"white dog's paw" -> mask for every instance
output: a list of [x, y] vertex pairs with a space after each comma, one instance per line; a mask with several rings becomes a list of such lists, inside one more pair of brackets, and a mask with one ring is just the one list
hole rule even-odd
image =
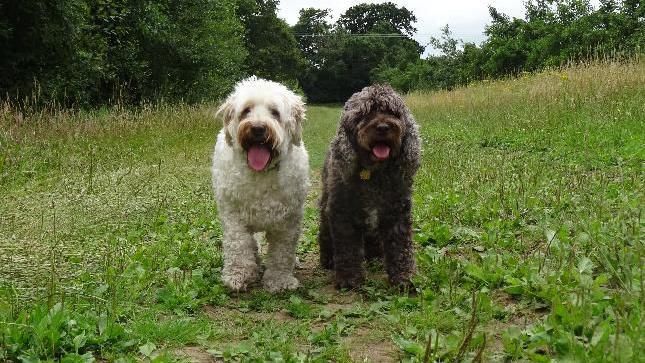
[[290, 273], [275, 271], [271, 271], [267, 270], [264, 275], [262, 280], [264, 288], [268, 291], [273, 293], [282, 291], [287, 290], [293, 290], [299, 288], [299, 281]]
[[255, 268], [243, 269], [237, 268], [239, 269], [231, 269], [223, 271], [222, 276], [222, 280], [224, 285], [233, 291], [244, 291], [247, 289], [248, 285], [258, 280], [259, 278], [259, 268]]

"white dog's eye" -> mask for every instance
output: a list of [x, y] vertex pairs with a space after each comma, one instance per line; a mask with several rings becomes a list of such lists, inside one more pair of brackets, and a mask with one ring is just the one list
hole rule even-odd
[[245, 107], [242, 111], [240, 115], [241, 115], [241, 118], [243, 118], [249, 114], [251, 110], [251, 108], [249, 107]]
[[274, 118], [279, 119], [280, 117], [280, 115], [277, 109], [273, 108], [271, 108], [270, 111], [273, 117], [276, 117]]

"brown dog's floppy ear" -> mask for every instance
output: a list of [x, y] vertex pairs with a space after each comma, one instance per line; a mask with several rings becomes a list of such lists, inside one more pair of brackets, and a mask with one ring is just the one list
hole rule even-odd
[[299, 96], [293, 95], [291, 102], [292, 106], [291, 107], [292, 126], [291, 130], [292, 136], [292, 143], [297, 146], [301, 145], [302, 137], [302, 124], [306, 118], [305, 113], [305, 104]]
[[233, 101], [229, 98], [220, 106], [215, 115], [217, 117], [222, 117], [225, 134], [225, 140], [229, 146], [233, 146], [233, 141], [231, 136], [228, 130], [228, 125], [233, 118], [234, 112]]
[[368, 115], [373, 110], [373, 102], [370, 98], [366, 87], [362, 91], [354, 93], [345, 104], [343, 108], [343, 112], [341, 116], [341, 126], [346, 133], [351, 142], [356, 142], [356, 136], [358, 123]]

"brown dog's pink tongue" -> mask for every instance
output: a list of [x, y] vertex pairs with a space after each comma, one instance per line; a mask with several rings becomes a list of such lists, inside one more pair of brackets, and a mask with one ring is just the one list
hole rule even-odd
[[390, 153], [390, 148], [388, 145], [384, 144], [377, 144], [372, 148], [372, 152], [377, 159], [383, 160], [388, 158]]
[[247, 163], [249, 167], [255, 171], [260, 171], [264, 170], [269, 162], [271, 154], [269, 149], [265, 146], [255, 145], [250, 147], [247, 153]]

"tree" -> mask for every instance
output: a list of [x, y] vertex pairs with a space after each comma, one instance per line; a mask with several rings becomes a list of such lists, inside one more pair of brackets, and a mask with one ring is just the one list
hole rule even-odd
[[328, 21], [330, 17], [330, 9], [323, 9], [307, 8], [300, 10], [298, 22], [292, 27], [292, 31], [296, 37], [298, 42], [298, 46], [304, 57], [311, 66], [315, 67], [319, 66], [320, 61], [318, 57], [320, 49], [324, 48], [332, 31], [333, 27]]
[[87, 106], [116, 102], [136, 103], [146, 100], [161, 99], [194, 102], [221, 97], [242, 74], [242, 66], [246, 53], [242, 43], [242, 27], [234, 12], [236, 4], [233, 0], [159, 0], [154, 2], [142, 0], [85, 0], [39, 1], [35, 0], [13, 1], [0, 0], [0, 95], [22, 101], [26, 96], [39, 95], [30, 98], [31, 102], [55, 102]]
[[139, 15], [141, 32], [139, 34], [143, 57], [146, 61], [143, 98], [150, 99], [164, 97], [192, 102], [221, 97], [230, 90], [235, 82], [244, 76], [245, 72], [243, 65], [247, 55], [243, 40], [244, 29], [235, 12], [236, 3], [232, 0], [222, 1], [196, 0], [165, 0], [153, 4], [143, 0], [142, 11]]
[[[95, 60], [91, 55], [96, 46], [83, 34], [89, 14], [89, 8], [81, 1], [0, 1], [0, 91], [2, 95], [22, 99], [37, 94], [43, 98], [58, 98], [68, 85], [77, 87], [70, 87], [69, 92], [74, 94], [78, 89], [88, 86], [92, 82], [83, 82], [82, 74], [92, 74], [96, 71]], [[64, 75], [70, 79], [61, 79]]]
[[477, 65], [481, 57], [481, 53], [477, 47], [471, 43], [466, 44], [461, 48], [462, 41], [454, 38], [448, 24], [441, 29], [441, 38], [431, 37], [430, 44], [442, 53], [438, 55], [431, 55], [426, 59], [418, 59], [414, 62], [402, 63], [403, 67], [380, 67], [376, 73], [376, 81], [387, 82], [400, 91], [407, 92], [418, 89], [452, 89], [457, 86], [465, 84], [473, 79], [473, 73], [478, 75], [482, 72]]
[[[350, 8], [339, 19], [327, 43], [318, 51], [319, 67], [308, 76], [310, 81], [304, 87], [308, 94], [315, 95], [316, 99], [333, 100], [335, 95], [342, 100], [361, 87], [371, 82], [387, 82], [404, 92], [416, 89], [449, 89], [481, 79], [502, 77], [526, 71], [535, 71], [550, 67], [557, 67], [570, 61], [584, 60], [599, 54], [616, 54], [641, 52], [645, 41], [645, 7], [640, 0], [602, 0], [596, 10], [589, 0], [527, 0], [525, 18], [512, 18], [489, 6], [491, 22], [485, 29], [487, 39], [480, 45], [463, 42], [452, 37], [449, 27], [443, 28], [441, 37], [432, 39], [430, 44], [442, 52], [422, 60], [414, 49], [415, 42], [410, 38], [414, 31], [414, 14], [392, 4], [363, 4]], [[389, 37], [380, 37], [385, 32]]]
[[[300, 78], [304, 91], [312, 102], [333, 102], [344, 101], [353, 93], [379, 79], [379, 69], [391, 68], [401, 68], [418, 60], [424, 49], [410, 36], [415, 30], [413, 24], [416, 19], [413, 14], [404, 8], [397, 8], [392, 2], [384, 4], [362, 4], [349, 8], [340, 18], [333, 28], [326, 21], [326, 14], [325, 10], [307, 9], [302, 12], [298, 23], [294, 29], [303, 29], [314, 32], [319, 31], [322, 36], [314, 42], [305, 42], [303, 48], [310, 65]], [[394, 37], [381, 34], [401, 34]]]
[[645, 46], [645, 4], [643, 4], [642, 0], [623, 0], [620, 8], [620, 12], [623, 16], [620, 27], [620, 37], [625, 40], [625, 46], [627, 49], [636, 48], [642, 51]]
[[298, 87], [297, 77], [303, 68], [303, 58], [298, 48], [298, 44], [288, 24], [283, 20], [277, 17], [278, 0], [239, 0], [237, 14], [244, 25], [245, 31], [245, 43], [249, 54], [245, 66], [247, 73], [261, 77], [286, 83], [292, 87]]
[[378, 4], [359, 4], [348, 9], [339, 19], [337, 23], [339, 27], [352, 34], [366, 34], [372, 32], [376, 29], [385, 32], [404, 34], [411, 37], [416, 33], [416, 29], [413, 25], [417, 20], [415, 15], [404, 7], [400, 8], [390, 2]]

